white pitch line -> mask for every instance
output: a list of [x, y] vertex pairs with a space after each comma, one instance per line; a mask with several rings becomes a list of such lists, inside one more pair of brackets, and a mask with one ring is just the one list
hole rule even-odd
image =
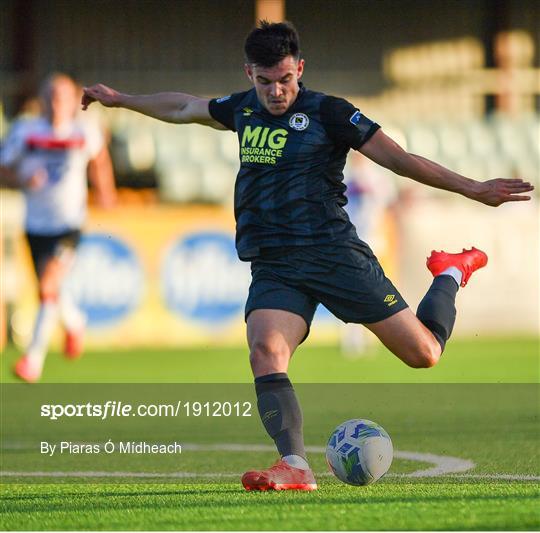
[[[474, 462], [456, 457], [417, 452], [401, 451], [396, 450], [394, 453], [394, 458], [429, 463], [434, 465], [430, 468], [418, 470], [408, 474], [404, 474], [405, 477], [435, 477], [450, 474], [464, 472], [470, 470], [476, 466]], [[250, 452], [257, 451], [263, 452], [276, 450], [273, 446], [269, 445], [216, 444], [212, 445], [184, 444], [181, 449], [196, 451], [211, 451], [215, 450], [224, 451]], [[318, 446], [307, 446], [306, 451], [312, 453], [325, 453], [326, 448]]]
[[474, 468], [477, 465], [472, 461], [449, 456], [438, 455], [427, 453], [423, 453], [400, 451], [396, 451], [394, 455], [397, 458], [415, 461], [425, 462], [435, 464], [431, 468], [420, 470], [407, 474], [407, 477], [434, 477], [468, 471]]
[[532, 475], [502, 474], [461, 474], [455, 475], [448, 476], [457, 479], [486, 479], [503, 480], [526, 481], [540, 481], [540, 476], [536, 475]]

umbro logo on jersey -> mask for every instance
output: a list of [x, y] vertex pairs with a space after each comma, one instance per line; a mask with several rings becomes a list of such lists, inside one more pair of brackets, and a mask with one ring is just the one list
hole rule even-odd
[[242, 110], [243, 112], [243, 116], [249, 117], [253, 112], [253, 109], [252, 109], [248, 107], [244, 107]]
[[309, 119], [307, 115], [303, 113], [296, 113], [292, 115], [289, 121], [289, 126], [294, 129], [300, 131], [305, 130], [309, 125]]

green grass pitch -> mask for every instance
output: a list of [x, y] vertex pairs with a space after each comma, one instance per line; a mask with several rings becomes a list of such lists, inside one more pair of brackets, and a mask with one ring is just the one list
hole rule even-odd
[[[73, 458], [71, 477], [53, 478], [4, 477], [0, 486], [0, 530], [496, 530], [538, 530], [540, 526], [539, 390], [538, 339], [479, 339], [451, 341], [441, 363], [433, 369], [415, 370], [406, 367], [381, 348], [362, 359], [345, 360], [336, 348], [303, 346], [295, 356], [289, 372], [303, 403], [306, 441], [311, 462], [319, 483], [319, 490], [312, 493], [248, 493], [241, 488], [238, 477], [247, 468], [270, 465], [276, 457], [270, 447], [243, 451], [203, 448], [234, 439], [247, 444], [271, 444], [255, 419], [247, 427], [244, 440], [222, 421], [219, 427], [211, 420], [199, 423], [202, 447], [160, 460], [150, 467], [145, 457], [117, 462], [114, 475], [99, 477], [104, 468], [92, 457]], [[43, 381], [53, 383], [107, 382], [112, 383], [247, 383], [251, 382], [245, 346], [237, 349], [163, 350], [131, 350], [88, 353], [81, 361], [64, 361], [58, 353], [50, 354]], [[327, 471], [322, 451], [330, 428], [343, 420], [334, 418], [351, 414], [381, 421], [392, 437], [397, 452], [388, 476], [368, 487], [352, 487], [339, 483]], [[460, 472], [414, 476], [434, 466], [432, 456], [471, 461], [475, 465]], [[338, 410], [339, 398], [312, 398], [318, 391], [339, 390], [365, 392], [349, 413]], [[1, 455], [2, 471], [17, 470], [24, 464], [26, 451], [6, 447]], [[17, 355], [11, 348], [2, 355], [2, 383], [13, 382], [9, 369]], [[318, 389], [306, 383], [362, 383], [366, 385], [331, 385]], [[4, 413], [3, 423], [9, 425], [13, 412]], [[200, 477], [181, 478], [185, 472], [197, 473]], [[408, 458], [404, 450], [419, 454]]]
[[[538, 382], [540, 377], [539, 354], [539, 340], [534, 338], [496, 339], [479, 337], [469, 340], [451, 339], [440, 362], [431, 369], [410, 369], [380, 345], [376, 346], [363, 358], [351, 360], [343, 357], [337, 347], [310, 346], [309, 340], [297, 350], [290, 365], [289, 374], [294, 383], [342, 382], [391, 383], [500, 383]], [[89, 353], [79, 361], [67, 361], [57, 353], [50, 354], [45, 365], [43, 382], [105, 382], [153, 383], [168, 382], [201, 383], [252, 382], [246, 345], [235, 348], [218, 348], [210, 346], [198, 349], [142, 349], [108, 350]], [[17, 356], [13, 349], [8, 349], [1, 361], [1, 382], [15, 382], [10, 370]]]
[[59, 485], [11, 486], [3, 501], [2, 527], [15, 530], [242, 530], [378, 530], [382, 529], [443, 530], [533, 530], [538, 528], [538, 487], [528, 483], [440, 483], [434, 484], [381, 482], [367, 489], [360, 489], [334, 484], [326, 484], [314, 493], [245, 493], [237, 484], [199, 485], [141, 484], [93, 485], [75, 484]]

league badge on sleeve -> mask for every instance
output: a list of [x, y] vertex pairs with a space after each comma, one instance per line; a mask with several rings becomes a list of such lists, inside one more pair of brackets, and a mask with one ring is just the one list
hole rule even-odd
[[357, 110], [350, 118], [349, 120], [353, 125], [357, 126], [359, 123], [361, 118], [361, 114], [360, 111]]
[[291, 116], [289, 122], [289, 126], [294, 129], [298, 131], [303, 131], [308, 127], [309, 123], [309, 119], [307, 115], [303, 113], [296, 113]]

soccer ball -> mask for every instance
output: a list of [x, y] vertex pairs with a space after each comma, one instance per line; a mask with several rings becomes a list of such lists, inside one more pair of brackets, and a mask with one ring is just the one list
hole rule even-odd
[[389, 470], [393, 457], [393, 449], [392, 442], [387, 432], [379, 425], [369, 420], [363, 419], [352, 419], [340, 424], [331, 435], [326, 448], [326, 458], [328, 466], [335, 476], [345, 483], [358, 486], [371, 484], [383, 476]]

